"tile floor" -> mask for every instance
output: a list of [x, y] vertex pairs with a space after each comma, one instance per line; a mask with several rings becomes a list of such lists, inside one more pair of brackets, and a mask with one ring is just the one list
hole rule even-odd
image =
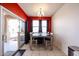
[[25, 45], [20, 49], [26, 49], [26, 50], [23, 55], [24, 56], [66, 56], [63, 52], [55, 47], [54, 46], [53, 50], [46, 49], [48, 50], [44, 49], [46, 48], [41, 47], [35, 48], [32, 50], [30, 50], [29, 45], [29, 44]]
[[10, 56], [15, 53], [15, 52], [18, 48], [18, 44], [17, 46], [18, 42], [19, 41], [8, 40], [10, 41], [4, 42], [4, 54], [5, 56], [9, 56], [10, 54]]

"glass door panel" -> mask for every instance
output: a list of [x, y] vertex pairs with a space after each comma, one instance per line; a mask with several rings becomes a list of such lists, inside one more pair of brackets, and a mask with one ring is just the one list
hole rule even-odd
[[21, 20], [20, 19], [19, 26], [19, 47], [20, 47], [24, 44], [25, 40], [25, 23]]
[[4, 55], [8, 55], [7, 56], [14, 54], [16, 51], [17, 49], [18, 51], [18, 38], [19, 26], [19, 20], [17, 19], [8, 18], [5, 20], [8, 20], [4, 23], [6, 24], [5, 27], [5, 31], [6, 37], [5, 35], [6, 39], [4, 41]]

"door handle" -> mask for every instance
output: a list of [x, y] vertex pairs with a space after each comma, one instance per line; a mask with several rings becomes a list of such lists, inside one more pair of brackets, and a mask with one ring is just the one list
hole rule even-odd
[[2, 35], [2, 41], [4, 41], [4, 35]]
[[5, 39], [5, 35], [2, 35], [2, 41], [6, 40]]

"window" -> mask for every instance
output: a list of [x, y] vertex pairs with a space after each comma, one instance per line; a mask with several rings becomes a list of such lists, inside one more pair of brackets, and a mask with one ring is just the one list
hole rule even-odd
[[47, 32], [47, 20], [42, 20], [42, 32]]
[[40, 24], [40, 20], [33, 20], [32, 26], [33, 28], [32, 27], [34, 33], [35, 32], [39, 32], [39, 30], [42, 32], [47, 32], [47, 20], [41, 20], [41, 22]]
[[[7, 35], [8, 33], [10, 38], [15, 37], [17, 37], [17, 32], [19, 32], [19, 20], [15, 19], [10, 19], [7, 24]], [[15, 28], [16, 28], [16, 29], [15, 30]]]
[[24, 32], [25, 30], [25, 24], [21, 19], [19, 22], [19, 32]]
[[33, 20], [33, 26], [32, 24], [33, 28], [33, 32], [39, 32], [39, 20]]

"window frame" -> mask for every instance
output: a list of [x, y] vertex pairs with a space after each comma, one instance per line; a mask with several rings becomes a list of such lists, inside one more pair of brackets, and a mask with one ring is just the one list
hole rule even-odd
[[[42, 22], [42, 21], [46, 21], [46, 26], [44, 26], [42, 25], [42, 28], [45, 27], [46, 27], [46, 33], [48, 29], [48, 24], [47, 20], [42, 20], [41, 23], [42, 24]], [[42, 31], [43, 33], [43, 30]]]
[[[38, 31], [36, 31], [36, 32], [44, 32], [43, 29], [42, 29], [43, 27], [46, 27], [46, 31], [45, 32], [48, 32], [48, 21], [47, 20], [32, 20], [32, 32], [35, 32], [33, 30], [34, 27], [38, 27]], [[38, 21], [39, 24], [38, 26], [33, 26], [33, 21]], [[44, 26], [42, 25], [42, 21], [46, 21], [46, 26]], [[41, 31], [40, 31], [40, 27], [41, 27]], [[41, 22], [41, 23], [40, 23]], [[41, 25], [40, 24], [41, 24]]]
[[34, 26], [33, 25], [33, 21], [38, 21], [39, 24], [39, 20], [33, 20], [32, 23], [32, 32], [34, 32], [33, 29], [34, 27], [38, 27], [38, 33], [39, 31], [39, 25], [37, 26], [38, 25]]

